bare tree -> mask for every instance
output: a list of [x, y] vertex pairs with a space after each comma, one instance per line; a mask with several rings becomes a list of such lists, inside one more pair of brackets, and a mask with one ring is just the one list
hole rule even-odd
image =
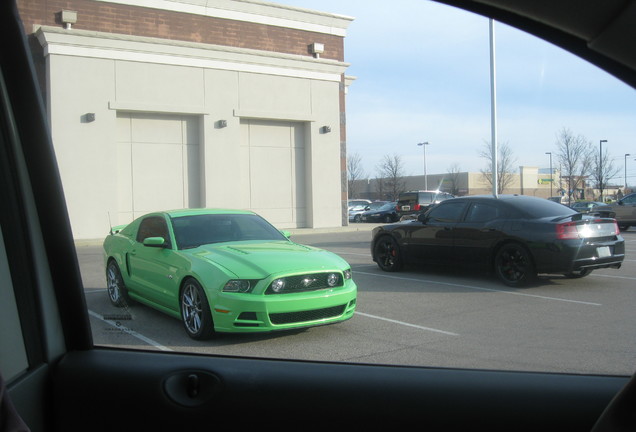
[[[514, 179], [514, 169], [513, 167], [516, 161], [512, 154], [512, 150], [507, 142], [498, 144], [497, 169], [497, 193], [501, 194], [507, 187], [511, 185]], [[493, 182], [492, 170], [492, 166], [491, 162], [493, 158], [492, 144], [486, 141], [481, 150], [478, 151], [479, 156], [489, 161], [489, 165], [480, 171], [485, 180], [492, 186]]]
[[447, 170], [449, 183], [450, 183], [449, 193], [457, 196], [459, 193], [459, 181], [460, 167], [458, 163], [453, 163]]
[[609, 152], [605, 151], [602, 155], [594, 150], [592, 150], [594, 155], [593, 160], [593, 164], [590, 175], [596, 184], [596, 186], [600, 193], [599, 201], [603, 199], [603, 192], [608, 184], [608, 181], [619, 173], [621, 167], [615, 167], [611, 159]]
[[400, 156], [396, 154], [392, 155], [385, 155], [381, 162], [377, 167], [379, 179], [382, 179], [383, 187], [382, 187], [391, 200], [397, 200], [399, 193], [403, 192], [405, 185], [403, 164]]
[[580, 135], [575, 136], [569, 129], [563, 128], [557, 135], [557, 150], [556, 157], [562, 170], [561, 176], [565, 179], [568, 202], [571, 202], [573, 193], [579, 189], [583, 189], [585, 177], [590, 173], [593, 163], [593, 156], [591, 152], [591, 143], [584, 137]]
[[362, 158], [358, 153], [354, 153], [349, 155], [347, 159], [347, 170], [348, 190], [348, 194], [349, 198], [353, 198], [357, 196], [358, 191], [356, 181], [361, 179], [365, 177], [364, 171], [362, 167]]

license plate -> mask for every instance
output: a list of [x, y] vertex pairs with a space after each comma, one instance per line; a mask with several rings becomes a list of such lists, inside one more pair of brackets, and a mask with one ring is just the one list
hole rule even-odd
[[402, 210], [405, 211], [409, 211], [411, 209], [409, 205], [405, 205], [407, 206], [402, 206]]
[[611, 252], [609, 246], [605, 246], [601, 247], [597, 247], [597, 254], [599, 258], [602, 258], [611, 256]]

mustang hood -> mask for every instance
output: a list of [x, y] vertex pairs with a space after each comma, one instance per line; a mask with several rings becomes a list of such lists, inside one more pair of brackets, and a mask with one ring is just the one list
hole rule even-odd
[[336, 269], [342, 270], [348, 267], [347, 263], [337, 255], [327, 251], [286, 241], [277, 241], [273, 242], [235, 242], [218, 244], [204, 245], [192, 252], [193, 257], [209, 261], [221, 266], [245, 279], [261, 279], [273, 274], [290, 273]]

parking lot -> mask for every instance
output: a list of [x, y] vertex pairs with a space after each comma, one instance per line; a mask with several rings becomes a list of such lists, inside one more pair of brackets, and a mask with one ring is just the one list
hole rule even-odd
[[398, 273], [383, 273], [371, 259], [369, 247], [372, 225], [355, 224], [350, 229], [335, 232], [299, 230], [293, 232], [293, 241], [327, 249], [340, 255], [350, 263], [359, 289], [356, 316], [344, 323], [299, 331], [252, 335], [225, 335], [212, 341], [196, 342], [187, 337], [180, 322], [137, 303], [124, 310], [111, 306], [106, 293], [101, 248], [97, 243], [80, 243], [77, 248], [95, 344], [157, 350], [194, 352], [223, 355], [380, 364], [585, 373], [632, 374], [636, 365], [636, 300], [634, 258], [636, 251], [636, 228], [623, 233], [626, 243], [626, 259], [621, 270], [598, 270], [583, 279], [567, 279], [559, 275], [542, 275], [536, 285], [522, 289], [509, 289], [487, 273], [463, 271], [458, 268], [408, 268]]

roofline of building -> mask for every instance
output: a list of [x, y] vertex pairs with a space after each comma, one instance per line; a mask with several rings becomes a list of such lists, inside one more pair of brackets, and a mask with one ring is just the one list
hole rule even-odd
[[273, 3], [255, 0], [94, 0], [99, 2], [150, 8], [232, 20], [248, 22], [306, 31], [345, 37], [348, 26], [355, 19], [348, 16]]

